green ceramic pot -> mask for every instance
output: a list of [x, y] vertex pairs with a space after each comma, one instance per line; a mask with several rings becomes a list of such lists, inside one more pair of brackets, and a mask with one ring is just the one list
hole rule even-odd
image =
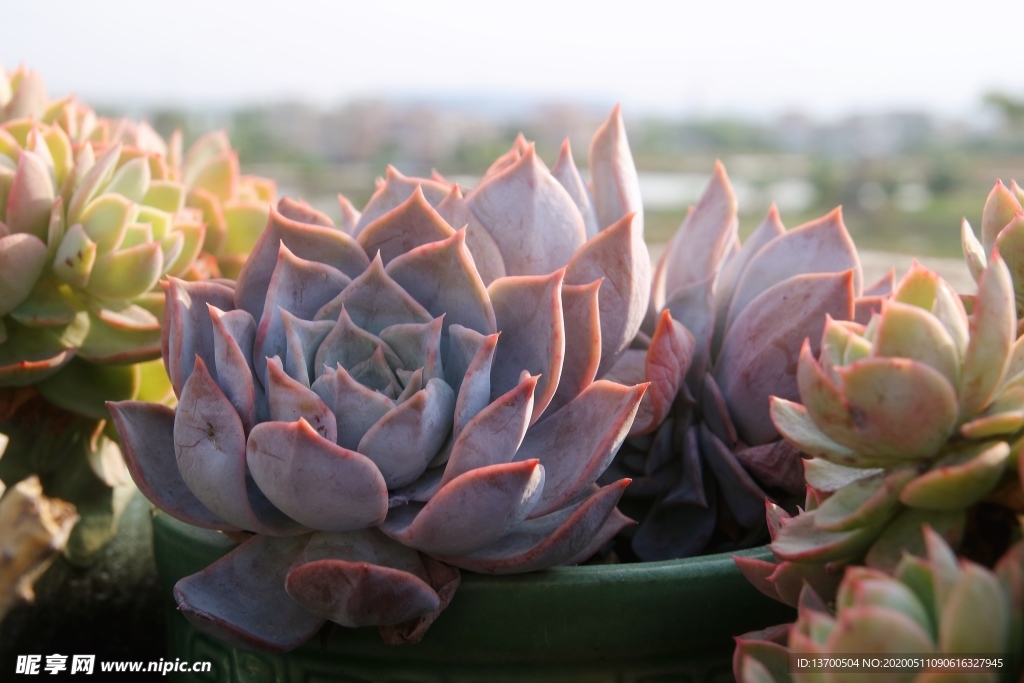
[[[452, 602], [417, 645], [385, 646], [376, 629], [335, 628], [294, 651], [283, 655], [251, 652], [231, 647], [192, 628], [180, 614], [169, 608], [169, 660], [213, 662], [212, 673], [179, 678], [188, 681], [328, 682], [444, 683], [526, 681], [541, 683], [560, 681], [647, 683], [731, 681], [732, 636], [796, 618], [790, 609], [759, 594], [739, 573], [728, 554], [665, 562], [561, 568], [530, 574], [494, 577], [463, 573], [462, 583]], [[191, 527], [158, 512], [154, 518], [154, 549], [163, 589], [168, 597], [176, 580], [202, 569], [232, 548], [234, 543], [221, 534]], [[746, 556], [770, 558], [767, 547], [740, 552]]]

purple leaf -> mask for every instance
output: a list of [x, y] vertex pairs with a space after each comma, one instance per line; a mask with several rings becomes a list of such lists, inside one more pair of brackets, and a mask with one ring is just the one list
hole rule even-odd
[[445, 486], [424, 506], [413, 504], [392, 509], [380, 529], [388, 536], [406, 545], [432, 555], [462, 555], [481, 549], [512, 531], [534, 508], [544, 487], [544, 469], [536, 459], [474, 469], [456, 478]]
[[537, 377], [526, 377], [518, 386], [485, 407], [468, 422], [455, 439], [442, 481], [443, 486], [458, 476], [475, 468], [511, 462], [514, 458], [525, 436], [533, 410], [534, 393], [537, 383]]
[[814, 273], [838, 273], [853, 271], [853, 296], [861, 296], [862, 278], [860, 262], [854, 245], [844, 225], [840, 209], [836, 209], [824, 217], [795, 228], [776, 238], [762, 248], [750, 261], [738, 283], [729, 308], [725, 334], [742, 312], [754, 299], [773, 286], [795, 276]]
[[466, 243], [483, 282], [486, 286], [496, 279], [506, 275], [504, 261], [497, 244], [468, 206], [458, 185], [452, 185], [449, 195], [435, 208], [448, 225], [456, 229], [467, 229]]
[[390, 263], [394, 258], [422, 245], [449, 238], [455, 232], [452, 228], [426, 200], [421, 187], [417, 187], [406, 201], [364, 226], [358, 236], [357, 241], [367, 254], [379, 255], [384, 265]]
[[337, 444], [349, 450], [355, 450], [362, 438], [370, 428], [395, 406], [395, 402], [379, 392], [364, 386], [353, 380], [347, 371], [339, 365], [337, 369], [329, 368], [312, 384], [312, 389], [324, 402], [336, 416], [338, 433]]
[[184, 385], [193, 371], [195, 356], [201, 356], [207, 366], [216, 369], [216, 360], [213, 325], [210, 318], [209, 308], [210, 304], [221, 310], [233, 310], [234, 293], [230, 288], [212, 282], [188, 282], [168, 277], [164, 323], [162, 330], [163, 356], [166, 368], [176, 395], [180, 397]]
[[689, 369], [695, 346], [694, 337], [681, 325], [672, 319], [668, 311], [663, 311], [647, 351], [628, 350], [606, 378], [628, 386], [646, 382], [651, 385], [643, 398], [630, 431], [630, 436], [646, 434], [655, 430], [666, 418]]
[[312, 208], [307, 202], [286, 197], [282, 197], [278, 203], [277, 209], [283, 217], [299, 223], [309, 224], [329, 228], [333, 228], [334, 224], [328, 216]]
[[371, 527], [383, 522], [388, 510], [388, 493], [383, 477], [371, 461], [361, 454], [342, 448], [325, 439], [304, 419], [292, 423], [268, 422], [257, 425], [250, 434], [247, 444], [247, 462], [254, 480], [270, 501], [291, 518], [311, 528], [323, 531], [350, 531]]
[[386, 170], [386, 180], [378, 185], [377, 190], [365, 206], [352, 234], [357, 238], [368, 225], [405, 202], [418, 188], [432, 207], [440, 203], [448, 192], [448, 188], [445, 184], [432, 180], [404, 176], [393, 167], [389, 165]]
[[315, 321], [303, 320], [283, 309], [278, 309], [284, 329], [286, 343], [283, 366], [287, 374], [307, 388], [316, 376], [315, 357], [322, 343], [333, 329], [335, 324], [328, 320]]
[[[505, 574], [537, 571], [566, 563], [587, 550], [590, 543], [616, 511], [615, 507], [630, 480], [623, 480], [602, 488], [583, 502], [538, 518], [525, 521], [509, 534], [481, 550], [462, 556], [439, 556], [441, 560], [472, 571], [488, 574]], [[614, 524], [622, 524], [617, 518]]]
[[410, 483], [422, 474], [443, 444], [451, 429], [455, 403], [455, 397], [450, 387], [439, 379], [431, 379], [423, 389], [385, 415], [369, 429], [360, 441], [358, 449], [375, 463], [383, 475], [389, 489], [395, 489]]
[[386, 272], [435, 318], [444, 315], [446, 325], [459, 324], [485, 334], [496, 332], [495, 315], [480, 276], [477, 272], [473, 260], [465, 244], [466, 230], [460, 230], [447, 239], [416, 248], [396, 258], [386, 266]]
[[595, 482], [608, 466], [628, 432], [647, 385], [628, 387], [604, 380], [598, 380], [562, 409], [530, 428], [516, 456], [516, 461], [537, 460], [543, 465], [546, 477], [545, 489], [531, 516], [541, 516], [562, 507], [572, 498]]
[[343, 307], [358, 326], [374, 334], [379, 334], [381, 330], [393, 324], [413, 322], [427, 323], [433, 317], [387, 274], [379, 255], [374, 258], [369, 267], [316, 313], [315, 320], [337, 320]]
[[178, 467], [187, 486], [208, 509], [238, 528], [276, 536], [284, 536], [302, 533], [306, 530], [273, 507], [251, 480], [246, 465], [246, 441], [241, 421], [236, 411], [214, 382], [201, 358], [197, 356], [194, 371], [183, 388], [175, 418], [173, 438]]
[[245, 309], [257, 319], [264, 309], [268, 290], [279, 257], [280, 245], [284, 244], [297, 257], [330, 265], [351, 278], [358, 276], [369, 264], [369, 259], [353, 238], [336, 229], [296, 222], [285, 217], [272, 207], [267, 226], [239, 274], [235, 295], [236, 308]]
[[314, 534], [310, 542], [288, 572], [285, 587], [289, 595], [309, 612], [350, 628], [397, 624], [437, 610], [441, 605], [440, 597], [429, 583], [429, 574], [417, 552], [394, 542], [374, 529], [356, 532]]
[[264, 376], [267, 358], [275, 356], [285, 357], [287, 342], [281, 311], [287, 311], [299, 318], [312, 320], [321, 307], [333, 299], [350, 281], [348, 277], [331, 266], [297, 257], [285, 244], [281, 243], [277, 262], [268, 286], [256, 335], [253, 358], [257, 378]]
[[565, 340], [561, 298], [561, 291], [564, 269], [545, 276], [513, 276], [500, 279], [491, 284], [489, 291], [500, 333], [491, 375], [491, 400], [495, 399], [519, 384], [522, 372], [541, 376], [535, 397], [534, 413], [531, 424], [539, 419], [555, 394], [561, 373], [565, 352]]
[[274, 357], [267, 361], [267, 396], [269, 408], [269, 420], [288, 423], [304, 418], [319, 435], [333, 443], [337, 442], [337, 424], [333, 413], [314, 391], [284, 373], [279, 357]]
[[507, 275], [545, 275], [568, 264], [574, 253], [587, 240], [583, 218], [569, 194], [544, 166], [531, 146], [510, 166], [486, 177], [465, 199], [474, 214], [487, 229], [500, 250]]
[[182, 579], [175, 585], [174, 594], [180, 611], [196, 628], [234, 646], [250, 649], [284, 652], [294, 649], [312, 637], [324, 623], [322, 619], [303, 608], [285, 592], [285, 582], [290, 566], [308, 540], [309, 536], [282, 538], [254, 536], [200, 572]]
[[332, 330], [322, 342], [316, 354], [314, 361], [315, 374], [319, 376], [323, 372], [325, 367], [333, 367], [338, 364], [350, 371], [360, 363], [372, 357], [375, 352], [380, 348], [390, 367], [400, 367], [400, 361], [388, 345], [374, 335], [356, 325], [348, 314], [347, 309], [343, 307]]
[[247, 435], [256, 422], [256, 392], [253, 378], [252, 349], [255, 338], [256, 327], [255, 322], [246, 311], [240, 310], [225, 312], [208, 303], [208, 309], [213, 329], [214, 355], [219, 385], [238, 413]]
[[767, 496], [751, 477], [728, 448], [702, 424], [700, 428], [699, 439], [702, 459], [714, 475], [719, 485], [719, 492], [737, 522], [745, 528], [753, 528], [758, 526], [764, 521], [764, 501]]
[[404, 323], [391, 325], [380, 332], [380, 338], [393, 350], [400, 360], [403, 367], [408, 370], [423, 368], [423, 381], [435, 378], [443, 378], [444, 374], [440, 358], [441, 351], [443, 316], [425, 323]]
[[562, 144], [557, 162], [551, 170], [551, 174], [569, 194], [583, 218], [587, 240], [593, 238], [599, 231], [594, 205], [586, 186], [581, 177], [573, 159], [568, 137]]
[[602, 284], [599, 280], [586, 285], [563, 285], [561, 292], [566, 348], [574, 351], [565, 356], [557, 390], [548, 407], [549, 412], [555, 411], [568, 403], [593, 382], [597, 374], [601, 356], [601, 323], [598, 291]]
[[[688, 214], [668, 245], [654, 272], [651, 303], [655, 311], [660, 311], [678, 290], [696, 283], [709, 280], [717, 273], [735, 236], [738, 224], [736, 199], [722, 164], [716, 161], [712, 179], [696, 205]], [[674, 311], [672, 316], [692, 330], [687, 321], [680, 318]]]
[[638, 177], [629, 146], [621, 114], [620, 106], [616, 105], [608, 118], [593, 136], [589, 151], [589, 162], [596, 218], [601, 231], [631, 213], [637, 213], [635, 220], [641, 240], [643, 235], [643, 207]]
[[199, 501], [186, 485], [179, 470], [175, 455], [174, 434], [175, 412], [164, 405], [135, 401], [107, 402], [119, 434], [126, 465], [135, 483], [148, 500], [172, 517], [201, 528], [233, 531], [238, 529], [217, 516]]
[[453, 438], [457, 438], [467, 423], [486, 406], [491, 403], [491, 375], [494, 356], [497, 346], [499, 334], [484, 336], [460, 326], [451, 326], [451, 331], [449, 351], [449, 361], [445, 366], [446, 375], [455, 374], [448, 382], [458, 393], [455, 407], [453, 431]]
[[598, 377], [608, 370], [634, 339], [647, 312], [651, 286], [650, 254], [643, 240], [642, 225], [635, 214], [629, 214], [609, 226], [579, 249], [572, 258], [566, 271], [566, 283], [576, 285], [589, 283], [603, 278], [599, 297], [602, 351]]
[[837, 274], [811, 274], [795, 276], [773, 286], [755, 298], [728, 330], [715, 367], [714, 376], [725, 398], [741, 439], [748, 444], [756, 445], [773, 440], [778, 435], [768, 415], [768, 396], [794, 399], [798, 396], [796, 378], [799, 351], [804, 339], [820, 340], [827, 314], [837, 319], [849, 319], [853, 313], [853, 271]]

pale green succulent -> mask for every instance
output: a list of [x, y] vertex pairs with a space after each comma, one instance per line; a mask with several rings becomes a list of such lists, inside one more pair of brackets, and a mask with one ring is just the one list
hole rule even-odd
[[[803, 589], [796, 623], [740, 636], [734, 656], [734, 675], [739, 683], [810, 683], [865, 679], [922, 683], [939, 680], [1018, 681], [1024, 660], [1024, 541], [1010, 548], [992, 571], [970, 561], [959, 560], [938, 533], [925, 528], [927, 558], [904, 554], [892, 575], [868, 567], [848, 567], [837, 594], [833, 612], [810, 588]], [[912, 661], [898, 670], [841, 673], [836, 666], [799, 671], [791, 667], [790, 655], [799, 653], [802, 658], [847, 659], [873, 655], [922, 660], [917, 667]], [[946, 660], [956, 656], [995, 660], [989, 671], [962, 669], [954, 672]], [[940, 666], [925, 667], [925, 657], [939, 660]]]
[[921, 525], [927, 522], [954, 544], [959, 543], [970, 507], [985, 499], [1020, 502], [1020, 486], [1015, 473], [1024, 418], [1024, 342], [1015, 341], [1016, 320], [1011, 273], [996, 250], [981, 275], [970, 317], [953, 289], [934, 273], [915, 264], [866, 325], [828, 320], [822, 338], [820, 358], [815, 360], [806, 342], [800, 356], [797, 375], [801, 404], [773, 397], [771, 417], [784, 437], [812, 459], [806, 463], [807, 482], [823, 499], [819, 507], [781, 523], [771, 547], [779, 560], [820, 564], [863, 560], [870, 566], [892, 568], [906, 549], [922, 548]]
[[[273, 183], [239, 177], [237, 156], [222, 135], [210, 136], [182, 161], [179, 137], [175, 156], [149, 124], [100, 117], [77, 99], [48, 100], [41, 78], [24, 68], [9, 75], [0, 71], [0, 432], [11, 439], [0, 463], [0, 480], [10, 485], [30, 475], [38, 475], [48, 495], [74, 502], [82, 517], [68, 544], [68, 557], [84, 560], [109, 537], [131, 484], [104, 401], [136, 399], [173, 403], [170, 384], [159, 358], [164, 298], [159, 282], [169, 276], [194, 280], [220, 276], [218, 255], [238, 260], [264, 229]], [[225, 214], [246, 225], [229, 235]], [[206, 193], [210, 199], [205, 206], [194, 206], [193, 197]], [[220, 236], [211, 244], [211, 230]]]
[[195, 213], [184, 210], [184, 186], [156, 174], [151, 158], [117, 144], [101, 150], [87, 142], [76, 151], [62, 128], [19, 119], [0, 126], [0, 318], [0, 387], [33, 384], [58, 371], [75, 356], [92, 362], [130, 362], [158, 357], [162, 298], [157, 284], [161, 277], [186, 275], [201, 248], [206, 228]]
[[964, 255], [970, 272], [977, 282], [984, 270], [993, 249], [997, 249], [1006, 263], [1014, 283], [1014, 290], [1018, 316], [1024, 313], [1024, 207], [1024, 190], [1013, 180], [1008, 187], [998, 180], [986, 200], [982, 217], [980, 242], [966, 218], [962, 222], [961, 236]]
[[200, 212], [206, 227], [202, 266], [208, 276], [236, 279], [248, 255], [252, 251], [268, 220], [270, 205], [275, 201], [276, 185], [272, 179], [240, 173], [238, 153], [232, 147], [226, 131], [216, 131], [203, 135], [184, 151], [182, 133], [177, 130], [166, 143], [146, 122], [136, 124], [124, 119], [117, 121], [105, 119], [99, 122], [105, 140], [123, 142], [166, 159], [169, 178], [186, 186], [185, 205]]

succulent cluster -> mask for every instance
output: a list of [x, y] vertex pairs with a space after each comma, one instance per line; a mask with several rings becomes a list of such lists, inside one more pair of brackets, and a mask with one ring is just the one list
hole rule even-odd
[[801, 589], [796, 623], [738, 637], [734, 660], [734, 675], [740, 683], [780, 683], [836, 680], [837, 672], [820, 669], [794, 670], [789, 655], [797, 652], [803, 657], [840, 658], [849, 653], [892, 655], [901, 657], [988, 656], [1002, 661], [984, 672], [948, 667], [905, 666], [889, 674], [904, 681], [963, 680], [1017, 681], [1024, 664], [1024, 541], [1015, 545], [1000, 560], [993, 571], [957, 557], [939, 534], [925, 527], [926, 557], [905, 554], [891, 574], [865, 567], [848, 567], [839, 588], [832, 611], [809, 585]]
[[961, 235], [963, 252], [970, 274], [978, 282], [988, 263], [990, 254], [995, 250], [999, 252], [1008, 267], [1013, 280], [1016, 309], [1019, 319], [1024, 315], [1024, 207], [1024, 190], [1013, 180], [1008, 187], [998, 180], [983, 207], [980, 241], [965, 217], [961, 223]]
[[41, 79], [31, 71], [19, 70], [5, 82], [9, 91], [0, 136], [0, 387], [36, 384], [75, 358], [95, 363], [127, 363], [158, 357], [163, 297], [156, 283], [169, 276], [197, 279], [221, 275], [216, 258], [233, 273], [262, 230], [274, 192], [271, 181], [239, 176], [237, 155], [223, 133], [209, 134], [195, 143], [182, 161], [180, 133], [168, 145], [148, 125], [99, 117], [73, 97], [49, 102]]
[[[416, 642], [451, 599], [463, 569], [497, 575], [583, 562], [623, 532], [642, 561], [755, 545], [769, 534], [776, 563], [737, 557], [739, 568], [761, 591], [799, 608], [798, 622], [740, 639], [735, 662], [739, 681], [820, 680], [821, 675], [788, 672], [787, 652], [1010, 653], [1011, 672], [1024, 664], [1024, 544], [1013, 545], [992, 572], [953, 555], [979, 502], [1024, 511], [1024, 337], [1017, 338], [1024, 297], [1024, 190], [998, 183], [985, 204], [979, 239], [964, 220], [963, 249], [979, 291], [963, 298], [935, 274], [916, 264], [897, 285], [892, 274], [868, 288], [840, 211], [787, 231], [774, 207], [743, 243], [738, 237], [737, 201], [721, 163], [653, 270], [645, 242], [638, 180], [618, 107], [593, 137], [587, 184], [566, 142], [550, 169], [522, 135], [470, 190], [441, 177], [406, 177], [390, 166], [361, 212], [342, 196], [340, 225], [299, 200], [276, 200], [273, 181], [240, 174], [238, 156], [222, 131], [202, 136], [186, 152], [180, 132], [165, 140], [147, 124], [104, 118], [76, 99], [50, 100], [39, 75], [22, 68], [0, 74], [0, 431], [8, 442], [0, 464], [0, 529], [38, 520], [15, 509], [48, 504], [39, 492], [74, 502], [83, 522], [69, 538], [77, 513], [59, 502], [41, 527], [6, 534], [32, 548], [14, 568], [34, 571], [64, 542], [86, 554], [106, 540], [121, 504], [109, 487], [132, 480], [165, 513], [199, 527], [224, 531], [240, 542], [231, 553], [174, 587], [179, 608], [196, 626], [235, 644], [282, 651], [301, 645], [328, 620], [347, 626], [376, 625], [389, 642]], [[622, 496], [641, 522], [635, 529], [617, 507]], [[0, 571], [0, 615], [13, 582]]]
[[164, 298], [158, 283], [168, 277], [201, 279], [221, 274], [216, 257], [233, 264], [263, 229], [274, 189], [271, 182], [239, 177], [236, 154], [221, 133], [199, 140], [182, 161], [180, 134], [168, 146], [148, 125], [104, 118], [76, 99], [49, 100], [41, 77], [24, 68], [0, 74], [0, 429], [11, 440], [0, 463], [0, 479], [10, 486], [32, 473], [40, 476], [47, 494], [75, 502], [84, 521], [69, 543], [69, 553], [85, 557], [106, 539], [119, 508], [109, 487], [131, 483], [120, 457], [104, 400], [142, 397], [151, 400], [173, 400], [159, 357]]
[[[803, 484], [798, 450], [780, 439], [767, 411], [769, 395], [797, 398], [796, 357], [805, 338], [818, 339], [827, 316], [845, 321], [868, 315], [884, 288], [884, 281], [863, 296], [860, 262], [838, 209], [823, 218], [787, 231], [773, 205], [764, 221], [741, 246], [738, 236], [737, 203], [723, 166], [718, 164], [708, 187], [668, 245], [654, 273], [651, 310], [684, 325], [691, 334], [692, 359], [681, 375], [666, 371], [652, 387], [657, 407], [636, 421], [630, 438], [616, 462], [615, 475], [636, 477], [627, 494], [645, 500], [650, 509], [636, 508], [644, 517], [632, 540], [633, 551], [643, 560], [667, 559], [756, 544], [764, 535], [763, 502], [768, 491], [783, 495], [801, 491]], [[644, 367], [659, 365], [656, 330], [649, 347], [629, 349], [610, 374], [622, 382], [639, 381]]]
[[200, 215], [206, 229], [201, 256], [195, 266], [198, 276], [236, 279], [246, 258], [255, 245], [267, 222], [270, 205], [275, 202], [276, 185], [272, 179], [240, 173], [238, 154], [232, 147], [226, 131], [216, 131], [202, 135], [184, 152], [181, 130], [175, 131], [166, 142], [144, 122], [137, 124], [123, 119], [116, 121], [100, 121], [104, 125], [97, 137], [109, 142], [120, 142], [166, 159], [168, 176], [185, 187], [184, 206]]
[[[826, 320], [817, 355], [805, 341], [797, 365], [798, 402], [773, 396], [770, 417], [784, 438], [805, 454], [806, 502], [796, 516], [768, 501], [767, 517], [776, 563], [735, 556], [734, 560], [753, 585], [766, 594], [798, 608], [798, 622], [738, 639], [734, 672], [740, 681], [827, 680], [827, 674], [791, 670], [786, 651], [824, 655], [846, 652], [920, 654], [994, 653], [1008, 658], [997, 679], [1014, 681], [1024, 663], [1024, 573], [1024, 542], [1010, 547], [996, 564], [995, 575], [972, 561], [958, 561], [950, 546], [992, 564], [1013, 537], [1015, 524], [1002, 521], [1024, 512], [1024, 460], [1020, 456], [1024, 426], [1024, 344], [1018, 336], [1020, 265], [1014, 246], [1020, 217], [1019, 188], [997, 184], [983, 210], [983, 246], [963, 221], [965, 256], [979, 286], [975, 295], [961, 296], [936, 274], [915, 264], [865, 321]], [[930, 680], [934, 672], [906, 673], [905, 680]], [[824, 606], [834, 599], [834, 617]]]
[[[359, 217], [345, 201], [347, 231], [302, 203], [282, 199], [235, 283], [168, 281], [162, 354], [178, 401], [176, 410], [143, 401], [111, 404], [132, 475], [145, 495], [168, 514], [201, 527], [254, 534], [224, 558], [175, 586], [179, 607], [197, 626], [243, 645], [287, 650], [303, 642], [328, 619], [347, 626], [381, 625], [388, 640], [416, 640], [445, 605], [458, 581], [457, 567], [485, 573], [523, 572], [585, 560], [629, 522], [614, 508], [628, 480], [595, 486], [627, 433], [647, 388], [598, 379], [604, 359], [621, 355], [644, 318], [649, 261], [631, 205], [636, 179], [617, 110], [595, 138], [591, 154], [594, 200], [595, 234], [587, 240], [582, 208], [523, 140], [464, 199], [461, 188], [390, 172]], [[263, 615], [282, 615], [272, 627]], [[243, 583], [225, 592], [226, 581]]]
[[783, 436], [811, 458], [805, 464], [810, 494], [807, 509], [792, 518], [773, 506], [768, 507], [773, 551], [780, 565], [737, 557], [738, 564], [760, 589], [793, 604], [801, 580], [813, 581], [826, 598], [840, 567], [851, 562], [892, 571], [906, 551], [923, 550], [922, 526], [928, 524], [955, 546], [960, 544], [971, 507], [989, 497], [1008, 497], [1021, 489], [1010, 451], [1024, 425], [1024, 408], [1020, 385], [1020, 343], [1014, 342], [1015, 319], [1011, 279], [1006, 267], [994, 251], [974, 299], [972, 320], [954, 291], [934, 273], [915, 264], [867, 324], [827, 320], [817, 361], [806, 342], [799, 357], [797, 376], [802, 404], [773, 397], [771, 415]]

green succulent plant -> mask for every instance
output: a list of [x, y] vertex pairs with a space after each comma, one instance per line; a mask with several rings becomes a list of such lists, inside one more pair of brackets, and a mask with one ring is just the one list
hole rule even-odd
[[1024, 343], [1015, 341], [1016, 320], [1011, 276], [999, 253], [994, 251], [982, 275], [970, 318], [955, 291], [936, 274], [916, 264], [866, 325], [828, 320], [823, 333], [820, 358], [815, 360], [806, 342], [799, 358], [797, 377], [802, 404], [773, 397], [770, 414], [781, 434], [812, 459], [805, 464], [808, 486], [826, 495], [818, 507], [782, 524], [771, 546], [781, 560], [818, 563], [864, 560], [870, 567], [893, 568], [905, 550], [922, 548], [921, 525], [927, 522], [954, 544], [960, 543], [970, 507], [987, 498], [1012, 501], [1019, 499], [1019, 483], [1015, 472], [1024, 424]]
[[[738, 637], [733, 663], [735, 679], [741, 683], [810, 683], [867, 679], [920, 683], [939, 680], [1018, 681], [1024, 664], [1024, 541], [1010, 548], [993, 570], [957, 557], [939, 534], [925, 527], [925, 557], [905, 554], [891, 574], [866, 567], [848, 567], [840, 583], [833, 610], [807, 585], [801, 592], [797, 622]], [[966, 669], [953, 670], [946, 663], [931, 667], [912, 664], [885, 672], [857, 673], [823, 669], [793, 670], [789, 656], [796, 653], [807, 658], [843, 658], [858, 655], [897, 655], [902, 659], [935, 657], [940, 663], [960, 655], [999, 660], [988, 672]]]
[[1013, 180], [1008, 187], [998, 180], [985, 201], [982, 217], [980, 241], [966, 219], [962, 220], [961, 229], [962, 247], [969, 272], [977, 282], [984, 271], [993, 250], [998, 250], [1009, 269], [1014, 285], [1015, 302], [1019, 319], [1024, 313], [1024, 207], [1024, 190]]
[[[110, 535], [131, 484], [104, 401], [136, 399], [172, 403], [174, 397], [160, 357], [164, 295], [159, 282], [169, 277], [197, 280], [221, 275], [218, 256], [235, 263], [263, 229], [274, 184], [239, 176], [237, 157], [222, 134], [201, 139], [182, 161], [178, 134], [176, 156], [148, 125], [100, 117], [74, 97], [49, 101], [41, 77], [23, 68], [0, 78], [0, 373], [0, 432], [11, 438], [0, 462], [0, 479], [10, 486], [29, 475], [38, 474], [48, 495], [75, 502], [82, 519], [67, 546], [68, 557], [84, 560]], [[204, 207], [192, 198], [209, 197]]]

